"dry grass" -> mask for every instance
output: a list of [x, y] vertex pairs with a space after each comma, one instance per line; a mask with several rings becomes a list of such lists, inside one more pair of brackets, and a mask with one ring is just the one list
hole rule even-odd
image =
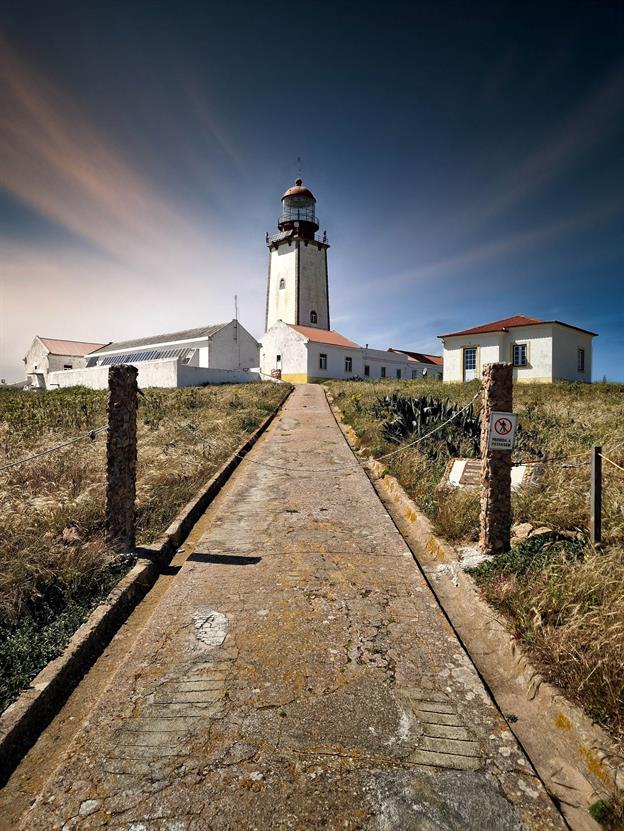
[[[0, 546], [0, 639], [14, 644], [0, 653], [0, 680], [23, 669], [32, 677], [31, 669], [53, 656], [123, 569], [107, 547], [104, 539], [105, 433], [93, 440], [86, 440], [0, 474], [0, 522], [3, 537]], [[161, 535], [179, 510], [243, 440], [283, 399], [285, 387], [270, 383], [179, 390], [149, 390], [139, 399], [138, 440], [137, 511], [138, 544], [147, 543]], [[106, 393], [79, 389], [40, 393], [0, 392], [0, 466], [106, 423]], [[65, 621], [31, 668], [25, 656], [41, 628], [57, 626], [60, 620]], [[0, 704], [7, 703], [25, 679], [19, 678], [8, 691], [0, 689]]]
[[[569, 467], [548, 463], [540, 483], [513, 495], [514, 520], [547, 526], [558, 532], [579, 532], [578, 557], [571, 558], [560, 553], [550, 537], [543, 538], [553, 556], [542, 557], [539, 538], [493, 559], [486, 570], [474, 574], [488, 601], [504, 613], [546, 677], [566, 691], [569, 697], [581, 703], [592, 717], [608, 727], [621, 743], [624, 737], [624, 474], [604, 464], [603, 525], [604, 549], [595, 551], [586, 543], [589, 514], [589, 451], [593, 443], [602, 445], [604, 454], [624, 466], [624, 385], [577, 385], [564, 383], [552, 385], [522, 385], [514, 388], [514, 410], [519, 413], [521, 431], [516, 460], [569, 459]], [[479, 502], [477, 492], [439, 487], [446, 466], [443, 458], [432, 463], [415, 447], [390, 459], [388, 466], [412, 497], [432, 519], [437, 532], [451, 540], [475, 540], [478, 534]], [[477, 385], [450, 385], [419, 381], [378, 383], [332, 382], [328, 385], [344, 415], [365, 444], [379, 454], [395, 448], [382, 439], [381, 423], [373, 417], [375, 399], [396, 390], [413, 397], [431, 393], [465, 404], [476, 391]]]

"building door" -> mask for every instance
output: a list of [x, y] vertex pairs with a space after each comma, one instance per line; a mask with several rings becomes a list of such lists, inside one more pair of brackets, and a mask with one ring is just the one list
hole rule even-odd
[[473, 381], [477, 376], [477, 351], [476, 347], [469, 347], [463, 349], [463, 378], [464, 382]]

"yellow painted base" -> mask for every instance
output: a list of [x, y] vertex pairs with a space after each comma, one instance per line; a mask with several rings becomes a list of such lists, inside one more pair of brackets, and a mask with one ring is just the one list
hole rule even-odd
[[305, 373], [286, 373], [281, 376], [282, 380], [294, 384], [305, 383], [309, 383], [309, 376]]
[[519, 377], [513, 381], [518, 384], [533, 384], [531, 383], [540, 384], [553, 384], [553, 378], [549, 377], [541, 377], [523, 378]]

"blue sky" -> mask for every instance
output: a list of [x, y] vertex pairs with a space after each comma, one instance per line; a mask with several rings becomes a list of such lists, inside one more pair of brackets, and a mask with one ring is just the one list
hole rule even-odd
[[306, 8], [279, 3], [101, 2], [7, 2], [0, 11], [0, 312], [0, 373], [9, 380], [21, 378], [20, 362], [34, 334], [103, 342], [230, 319], [238, 293], [241, 320], [257, 337], [262, 334], [267, 257], [264, 234], [275, 229], [281, 193], [298, 174], [300, 156], [303, 178], [316, 194], [321, 227], [328, 231], [332, 325], [354, 340], [374, 346], [439, 351], [438, 334], [518, 313], [568, 322], [597, 332], [593, 377], [624, 381], [624, 51], [624, 3], [614, 1], [535, 3], [319, 4]]

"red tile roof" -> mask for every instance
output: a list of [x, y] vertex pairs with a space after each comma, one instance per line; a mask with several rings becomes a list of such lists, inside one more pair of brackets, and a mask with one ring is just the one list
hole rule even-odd
[[299, 325], [287, 324], [293, 329], [307, 338], [311, 341], [350, 348], [359, 348], [359, 345], [348, 339], [336, 331], [319, 329], [312, 327]]
[[393, 348], [389, 348], [388, 351], [406, 355], [408, 359], [422, 363], [428, 363], [439, 366], [443, 365], [443, 358], [439, 356]]
[[537, 325], [542, 324], [556, 324], [595, 336], [597, 334], [557, 320], [541, 320], [523, 315], [516, 315], [511, 317], [463, 330], [438, 336], [444, 338], [462, 335], [467, 335], [498, 332], [507, 330], [512, 328]]
[[47, 338], [39, 336], [39, 339], [52, 354], [74, 356], [84, 356], [90, 352], [105, 345], [101, 343], [84, 342], [62, 339], [57, 339]]

